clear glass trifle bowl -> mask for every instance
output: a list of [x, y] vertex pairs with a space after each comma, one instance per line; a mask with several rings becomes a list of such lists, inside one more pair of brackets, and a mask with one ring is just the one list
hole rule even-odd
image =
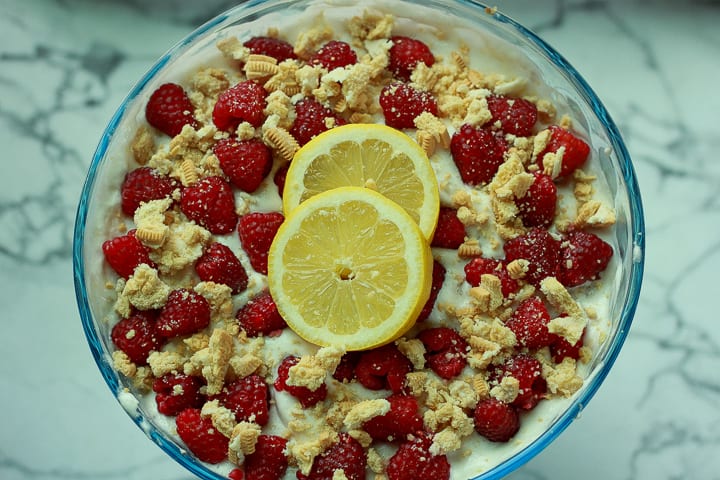
[[[103, 378], [134, 422], [166, 453], [201, 479], [257, 478], [258, 465], [271, 464], [277, 478], [404, 478], [501, 478], [522, 465], [548, 445], [581, 413], [606, 377], [627, 336], [638, 301], [643, 271], [644, 229], [641, 199], [631, 160], [617, 128], [598, 97], [570, 64], [541, 38], [503, 14], [473, 1], [429, 1], [419, 5], [398, 1], [301, 0], [245, 2], [207, 22], [167, 52], [132, 89], [107, 126], [94, 155], [77, 210], [73, 254], [76, 295], [86, 336]], [[242, 229], [274, 232], [293, 212], [283, 211], [283, 182], [294, 182], [293, 156], [309, 139], [353, 123], [385, 123], [418, 142], [437, 180], [439, 212], [426, 284], [420, 316], [384, 344], [356, 352], [307, 342], [274, 311], [272, 321], [262, 316], [275, 307], [261, 259]], [[264, 154], [243, 153], [263, 166], [231, 167], [226, 153], [251, 143]], [[322, 396], [317, 399], [318, 383], [299, 383], [295, 362], [308, 368], [322, 364]], [[227, 207], [213, 196], [231, 198], [230, 221], [216, 219]], [[248, 92], [262, 92], [261, 106], [250, 113]], [[252, 167], [255, 180], [240, 179]]]

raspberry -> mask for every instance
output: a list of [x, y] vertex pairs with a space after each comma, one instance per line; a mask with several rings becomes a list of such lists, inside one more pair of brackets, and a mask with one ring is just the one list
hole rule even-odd
[[146, 264], [155, 269], [155, 264], [149, 259], [149, 250], [135, 236], [135, 230], [131, 230], [125, 235], [121, 236], [105, 241], [102, 245], [102, 251], [107, 262], [118, 275], [126, 279], [132, 275], [136, 267], [141, 264]]
[[254, 453], [250, 454], [245, 457], [244, 465], [246, 480], [278, 480], [282, 478], [286, 471], [288, 466], [288, 460], [284, 452], [287, 444], [287, 440], [279, 436], [262, 434], [258, 437]]
[[169, 177], [159, 174], [155, 169], [148, 167], [140, 167], [130, 172], [126, 175], [121, 188], [121, 208], [124, 213], [129, 216], [133, 216], [136, 210], [142, 202], [161, 199], [169, 197], [178, 186], [177, 182]]
[[534, 175], [534, 181], [524, 196], [515, 201], [519, 211], [519, 215], [525, 227], [537, 227], [548, 228], [553, 222], [555, 215], [557, 199], [557, 189], [551, 177], [537, 171]]
[[560, 254], [561, 258], [558, 279], [565, 287], [572, 287], [580, 285], [588, 281], [596, 280], [606, 268], [613, 254], [613, 250], [611, 246], [593, 233], [580, 230], [571, 230], [565, 235]]
[[332, 377], [341, 382], [345, 383], [349, 382], [355, 378], [355, 369], [360, 358], [360, 352], [354, 351], [347, 352], [343, 355], [339, 364], [336, 368]]
[[433, 263], [432, 278], [432, 285], [430, 295], [416, 321], [417, 322], [421, 322], [427, 319], [432, 312], [439, 293], [443, 285], [445, 277], [446, 270], [442, 264], [441, 265], [436, 259]]
[[201, 417], [199, 409], [188, 408], [179, 413], [176, 418], [177, 433], [188, 448], [199, 460], [213, 464], [219, 463], [225, 460], [227, 455], [229, 440], [213, 426], [212, 421], [209, 417]]
[[315, 99], [306, 97], [301, 100], [295, 105], [296, 117], [289, 132], [297, 141], [301, 146], [309, 142], [312, 138], [329, 129], [326, 120], [331, 118], [334, 122], [334, 126], [346, 125], [347, 121], [335, 115], [333, 111], [324, 106]]
[[501, 95], [489, 95], [487, 98], [488, 107], [492, 115], [492, 122], [500, 121], [502, 132], [522, 137], [526, 137], [531, 135], [538, 116], [537, 107], [531, 102], [521, 98], [511, 98]]
[[520, 419], [517, 410], [511, 405], [506, 404], [492, 397], [478, 403], [474, 412], [474, 423], [475, 429], [480, 435], [493, 442], [507, 442], [518, 432], [520, 425]]
[[389, 60], [388, 69], [398, 78], [407, 81], [410, 79], [412, 72], [418, 63], [422, 62], [429, 67], [435, 63], [435, 59], [431, 51], [427, 45], [421, 41], [411, 38], [403, 36], [393, 36], [391, 40], [393, 44], [389, 51]]
[[465, 124], [452, 137], [450, 147], [453, 160], [464, 183], [471, 185], [477, 185], [490, 182], [503, 162], [506, 145], [503, 139], [495, 136], [491, 131], [482, 128], [478, 128]]
[[245, 192], [252, 193], [259, 187], [263, 180], [270, 172], [272, 165], [272, 156], [270, 150], [261, 140], [255, 139], [240, 141], [236, 139], [226, 138], [218, 141], [213, 148], [213, 152], [218, 159], [222, 170], [229, 178], [231, 183]]
[[205, 328], [209, 325], [211, 311], [210, 306], [206, 299], [201, 295], [191, 290], [185, 289], [175, 289], [169, 295], [167, 301], [160, 314], [157, 324], [159, 334], [167, 338], [182, 335], [187, 335], [195, 333]]
[[310, 58], [308, 62], [312, 65], [321, 65], [329, 71], [357, 63], [357, 56], [349, 44], [341, 41], [334, 40], [327, 43]]
[[195, 270], [202, 281], [210, 281], [229, 286], [234, 294], [244, 291], [247, 287], [248, 281], [247, 273], [237, 257], [230, 248], [223, 244], [217, 242], [210, 245], [203, 254], [197, 261], [195, 265]]
[[294, 52], [293, 46], [287, 42], [276, 38], [261, 36], [257, 36], [246, 41], [243, 45], [250, 50], [251, 53], [269, 56], [275, 58], [279, 63], [285, 60], [297, 58]]
[[187, 408], [201, 408], [205, 401], [205, 395], [200, 393], [200, 388], [206, 384], [201, 377], [168, 373], [153, 381], [152, 390], [157, 393], [155, 398], [158, 411], [163, 414], [169, 416], [175, 416]]
[[156, 324], [156, 312], [152, 311], [137, 311], [129, 317], [121, 320], [114, 326], [111, 332], [111, 338], [115, 346], [122, 351], [129, 357], [131, 361], [137, 365], [146, 365], [148, 355], [153, 351], [159, 351], [163, 343], [162, 337], [158, 334]]
[[406, 375], [412, 371], [412, 365], [408, 359], [402, 354], [394, 344], [389, 344], [371, 350], [363, 351], [361, 355], [355, 370], [357, 380], [364, 386], [371, 390], [389, 389], [395, 393], [402, 393], [405, 387]]
[[423, 431], [400, 445], [397, 451], [390, 459], [387, 468], [387, 475], [389, 480], [415, 480], [419, 479], [448, 480], [450, 476], [450, 465], [445, 455], [434, 455], [429, 452], [433, 441], [433, 434]]
[[465, 240], [466, 233], [464, 224], [458, 218], [456, 209], [448, 207], [441, 207], [439, 213], [438, 224], [433, 238], [431, 244], [434, 247], [457, 249]]
[[236, 421], [249, 421], [254, 422], [261, 426], [267, 424], [269, 417], [268, 403], [269, 395], [269, 390], [267, 384], [263, 378], [255, 374], [246, 377], [237, 379], [225, 385], [221, 393], [211, 399], [217, 399], [219, 403], [234, 413]]
[[263, 292], [251, 300], [246, 304], [237, 312], [236, 317], [240, 325], [245, 331], [249, 337], [256, 337], [262, 334], [267, 335], [273, 332], [283, 329], [287, 326], [285, 321], [280, 315], [274, 302], [269, 292]]
[[518, 380], [519, 384], [519, 394], [511, 404], [523, 410], [531, 410], [539, 401], [543, 399], [546, 392], [546, 381], [541, 375], [542, 367], [539, 361], [533, 357], [525, 354], [518, 354], [505, 362], [495, 373], [498, 383], [506, 376], [510, 376]]
[[583, 337], [581, 336], [579, 340], [573, 345], [572, 345], [562, 337], [556, 334], [555, 341], [550, 346], [550, 350], [554, 363], [560, 363], [567, 357], [577, 360], [580, 358], [580, 352], [583, 345]]
[[531, 297], [521, 303], [506, 322], [506, 326], [512, 330], [520, 344], [530, 349], [538, 349], [550, 345], [556, 340], [556, 335], [550, 333], [547, 325], [551, 318], [542, 300], [537, 297]]
[[278, 189], [278, 194], [282, 199], [287, 174], [289, 167], [289, 162], [276, 169], [278, 170], [275, 172], [273, 180]]
[[446, 379], [450, 379], [460, 374], [466, 364], [466, 355], [469, 347], [467, 343], [455, 330], [445, 327], [438, 327], [425, 330], [420, 333], [417, 338], [424, 344], [426, 351], [425, 358], [428, 365], [439, 377]]
[[417, 90], [408, 84], [400, 83], [394, 83], [383, 88], [379, 98], [379, 102], [384, 114], [385, 122], [388, 126], [398, 129], [407, 128], [415, 128], [414, 119], [424, 112], [428, 112], [437, 116], [438, 112], [436, 100], [431, 93], [425, 91]]
[[475, 286], [480, 285], [483, 273], [497, 276], [501, 283], [501, 290], [504, 297], [507, 297], [519, 290], [519, 283], [511, 277], [507, 271], [505, 262], [486, 258], [478, 257], [471, 260], [464, 268], [466, 279], [470, 285]]
[[211, 176], [202, 179], [196, 183], [183, 189], [181, 196], [181, 210], [189, 219], [194, 221], [214, 234], [227, 234], [233, 231], [237, 222], [234, 197], [231, 187], [224, 179], [218, 176]]
[[298, 480], [332, 480], [335, 476], [338, 470], [344, 472], [344, 477], [348, 480], [365, 480], [367, 459], [364, 449], [359, 442], [346, 433], [340, 433], [338, 437], [338, 442], [334, 444], [317, 457], [315, 458], [309, 475], [305, 475], [300, 472], [296, 474]]
[[255, 127], [259, 127], [263, 122], [265, 117], [264, 113], [267, 103], [265, 98], [267, 93], [263, 87], [251, 80], [246, 80], [235, 85], [229, 88], [219, 95], [218, 99], [214, 107], [212, 115], [213, 121], [219, 130], [230, 131], [235, 130], [240, 123], [244, 122], [248, 122]]
[[566, 176], [584, 164], [588, 157], [590, 152], [589, 145], [569, 131], [559, 126], [553, 125], [549, 127], [551, 134], [550, 139], [544, 151], [537, 155], [537, 163], [542, 170], [543, 166], [542, 160], [546, 153], [556, 152], [562, 147], [564, 147], [564, 152], [562, 158], [561, 168], [558, 176], [562, 177]]
[[525, 279], [537, 287], [544, 278], [552, 276], [557, 276], [560, 268], [560, 242], [556, 240], [545, 230], [538, 228], [533, 228], [528, 233], [512, 239], [505, 243], [504, 248], [507, 263], [517, 259], [526, 259], [529, 263]]
[[199, 126], [193, 116], [194, 108], [183, 88], [179, 85], [172, 83], [166, 83], [157, 88], [153, 93], [147, 103], [145, 113], [148, 123], [171, 137], [178, 135], [186, 124], [196, 128]]
[[281, 391], [286, 391], [298, 400], [303, 408], [309, 408], [324, 400], [327, 395], [327, 387], [324, 382], [320, 387], [313, 391], [306, 387], [300, 386], [288, 385], [287, 382], [289, 375], [289, 370], [292, 366], [296, 365], [299, 361], [298, 357], [292, 356], [287, 356], [281, 363], [278, 369], [278, 376], [274, 384], [276, 390]]
[[244, 215], [240, 218], [238, 229], [239, 236], [242, 247], [247, 254], [253, 269], [262, 274], [267, 274], [267, 268], [268, 252], [271, 244], [279, 227], [284, 222], [284, 216], [278, 212], [261, 213], [255, 212]]
[[390, 404], [390, 410], [386, 414], [372, 418], [363, 424], [362, 429], [370, 435], [374, 440], [389, 441], [404, 439], [407, 435], [414, 434], [423, 430], [423, 420], [418, 411], [418, 405], [415, 397], [404, 395], [392, 395], [387, 398]]

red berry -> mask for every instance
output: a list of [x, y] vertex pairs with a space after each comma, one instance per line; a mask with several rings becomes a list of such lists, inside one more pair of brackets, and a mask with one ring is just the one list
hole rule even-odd
[[402, 354], [394, 344], [388, 344], [377, 348], [362, 352], [355, 370], [357, 380], [365, 387], [372, 390], [389, 389], [395, 393], [402, 393], [405, 387], [406, 375], [412, 371], [412, 365], [408, 359]]
[[193, 376], [189, 376], [181, 373], [177, 374], [169, 373], [159, 378], [156, 378], [153, 382], [152, 389], [156, 394], [155, 398], [158, 411], [163, 414], [169, 416], [175, 416], [187, 408], [201, 408], [206, 399], [199, 389], [205, 385], [204, 381], [201, 377]]
[[519, 283], [511, 277], [507, 271], [505, 262], [486, 258], [478, 257], [471, 260], [464, 268], [466, 279], [470, 285], [477, 286], [481, 284], [483, 274], [495, 275], [501, 281], [501, 290], [504, 297], [507, 297], [519, 290]]
[[234, 413], [237, 422], [246, 421], [254, 422], [261, 426], [267, 424], [269, 417], [268, 403], [269, 395], [269, 390], [267, 384], [263, 378], [255, 374], [246, 377], [237, 379], [225, 385], [221, 393], [212, 398], [218, 400], [220, 404]]
[[537, 171], [534, 175], [534, 181], [524, 196], [515, 201], [519, 211], [519, 215], [525, 227], [537, 227], [548, 228], [553, 222], [555, 215], [557, 200], [557, 189], [551, 177]]
[[279, 227], [284, 222], [284, 216], [278, 212], [261, 213], [256, 212], [244, 215], [240, 219], [238, 227], [238, 232], [242, 247], [247, 254], [252, 266], [258, 273], [267, 274], [267, 262], [268, 252], [271, 244]]
[[221, 93], [214, 107], [212, 115], [213, 121], [219, 130], [230, 131], [236, 129], [239, 124], [246, 121], [255, 127], [259, 127], [263, 122], [265, 117], [264, 110], [267, 104], [266, 99], [267, 93], [263, 87], [251, 80], [246, 80], [231, 87]]
[[419, 40], [403, 36], [393, 36], [391, 40], [393, 44], [389, 51], [389, 60], [388, 69], [398, 78], [406, 81], [410, 79], [412, 72], [418, 63], [422, 62], [429, 67], [435, 63], [435, 59], [431, 51], [427, 45]]
[[245, 469], [246, 480], [280, 480], [284, 475], [288, 466], [288, 459], [285, 453], [287, 440], [279, 436], [263, 434], [259, 436], [256, 444], [254, 453], [247, 455], [243, 464]]
[[289, 167], [289, 163], [286, 163], [278, 168], [274, 175], [273, 180], [278, 189], [278, 194], [282, 199], [287, 174]]
[[544, 398], [547, 386], [545, 380], [541, 375], [542, 371], [542, 367], [539, 361], [535, 358], [525, 354], [519, 354], [512, 357], [499, 367], [497, 372], [495, 372], [496, 379], [499, 383], [504, 377], [509, 376], [518, 380], [519, 384], [519, 394], [511, 404], [523, 410], [530, 410], [536, 406], [538, 402]]
[[136, 210], [142, 202], [161, 199], [171, 196], [173, 192], [179, 186], [174, 179], [158, 173], [155, 169], [148, 167], [140, 167], [130, 172], [126, 175], [121, 188], [121, 209], [126, 215], [133, 216]]
[[334, 126], [339, 126], [344, 125], [348, 122], [339, 117], [331, 110], [312, 98], [306, 97], [301, 100], [295, 105], [296, 117], [289, 132], [297, 141], [301, 146], [309, 142], [312, 138], [329, 129], [327, 122], [334, 122]]
[[370, 435], [374, 440], [389, 441], [404, 439], [407, 435], [414, 434], [423, 430], [423, 420], [419, 413], [417, 400], [411, 396], [394, 394], [387, 398], [390, 404], [390, 410], [386, 414], [374, 417], [363, 424], [362, 429]]
[[308, 62], [312, 65], [321, 65], [329, 71], [357, 63], [357, 56], [351, 46], [345, 42], [333, 40], [327, 43], [310, 58]]
[[228, 479], [231, 480], [244, 480], [245, 476], [243, 470], [238, 468], [235, 468], [228, 473]]
[[432, 279], [432, 283], [430, 295], [416, 321], [417, 322], [421, 322], [427, 319], [431, 314], [437, 299], [438, 294], [442, 287], [445, 279], [446, 270], [442, 264], [436, 260], [433, 262]]
[[505, 325], [513, 331], [520, 344], [530, 349], [538, 349], [552, 344], [555, 340], [556, 336], [550, 333], [547, 324], [551, 320], [550, 315], [541, 299], [537, 297], [531, 297], [522, 302], [507, 321]]
[[212, 176], [201, 179], [196, 183], [183, 189], [181, 196], [181, 210], [189, 219], [194, 221], [214, 234], [227, 234], [233, 231], [237, 222], [237, 216], [234, 197], [231, 187], [224, 179], [218, 176]]
[[465, 240], [466, 233], [464, 224], [458, 218], [456, 209], [448, 207], [440, 207], [438, 222], [431, 244], [434, 247], [457, 249]]
[[317, 457], [315, 458], [309, 475], [305, 475], [300, 472], [296, 474], [298, 480], [333, 480], [336, 471], [341, 470], [347, 480], [364, 480], [366, 476], [367, 457], [363, 448], [359, 442], [346, 433], [340, 433], [338, 442], [334, 444]]
[[568, 130], [556, 125], [549, 126], [552, 135], [544, 151], [537, 155], [537, 164], [543, 169], [542, 159], [546, 153], [556, 152], [562, 147], [564, 150], [559, 177], [564, 177], [583, 165], [589, 156], [590, 148], [588, 144]]
[[281, 363], [278, 369], [278, 376], [274, 384], [276, 390], [287, 392], [298, 400], [303, 408], [309, 408], [324, 400], [327, 395], [327, 387], [325, 383], [315, 390], [310, 390], [309, 388], [301, 386], [289, 385], [287, 383], [290, 368], [299, 362], [298, 357], [292, 356], [287, 356]]
[[269, 56], [275, 58], [279, 63], [285, 60], [297, 58], [294, 52], [293, 46], [288, 42], [275, 38], [263, 36], [257, 36], [246, 41], [243, 45], [250, 50], [251, 53], [256, 54]]
[[517, 410], [511, 405], [506, 404], [492, 397], [478, 403], [474, 412], [474, 421], [475, 429], [480, 435], [493, 442], [507, 442], [518, 432], [520, 425], [520, 419]]
[[466, 365], [466, 356], [469, 348], [467, 343], [455, 330], [445, 327], [438, 327], [422, 331], [417, 337], [424, 345], [426, 350], [425, 358], [428, 366], [440, 377], [446, 379], [450, 379], [460, 374]]
[[271, 333], [282, 329], [286, 327], [286, 323], [279, 313], [275, 303], [269, 292], [263, 292], [251, 300], [246, 304], [237, 312], [236, 317], [240, 325], [245, 331], [249, 337], [256, 337], [259, 335], [267, 335]]
[[561, 248], [560, 269], [557, 280], [567, 287], [572, 287], [580, 285], [588, 281], [596, 280], [606, 268], [613, 254], [613, 250], [611, 246], [593, 233], [580, 230], [571, 230], [564, 237]]
[[465, 123], [453, 136], [451, 140], [451, 155], [464, 183], [472, 185], [477, 185], [490, 182], [504, 160], [504, 154], [506, 150], [506, 145], [503, 139], [495, 136], [490, 130], [474, 127]]
[[102, 245], [102, 250], [105, 258], [108, 263], [119, 276], [127, 279], [132, 275], [136, 267], [141, 264], [146, 264], [155, 269], [155, 264], [149, 259], [149, 249], [142, 244], [135, 236], [135, 230], [131, 230], [125, 235], [121, 236], [105, 241]]
[[573, 345], [572, 345], [562, 337], [556, 334], [555, 341], [550, 346], [550, 351], [555, 363], [560, 363], [567, 357], [577, 360], [580, 358], [580, 352], [583, 345], [583, 336]]
[[203, 254], [197, 261], [195, 265], [195, 270], [202, 281], [209, 281], [226, 285], [232, 289], [232, 293], [236, 294], [243, 291], [247, 288], [248, 280], [247, 273], [237, 257], [230, 248], [223, 244], [215, 242], [209, 246]]
[[345, 383], [349, 382], [355, 378], [355, 369], [360, 358], [360, 352], [354, 351], [347, 352], [343, 355], [339, 364], [336, 368], [332, 377], [341, 382]]
[[436, 100], [432, 94], [426, 91], [417, 90], [408, 84], [402, 83], [394, 83], [383, 88], [380, 94], [379, 101], [381, 107], [384, 115], [386, 125], [397, 129], [408, 128], [415, 128], [414, 119], [424, 112], [428, 112], [437, 116], [438, 112]]
[[552, 237], [547, 231], [539, 228], [533, 228], [525, 234], [510, 240], [504, 244], [505, 259], [508, 263], [517, 259], [526, 259], [529, 263], [525, 279], [537, 287], [544, 278], [557, 276], [560, 268], [560, 242]]
[[138, 365], [146, 365], [148, 355], [153, 351], [159, 351], [163, 343], [162, 337], [158, 334], [156, 326], [156, 313], [153, 311], [137, 311], [129, 317], [121, 320], [112, 328], [111, 337], [114, 345], [128, 356], [132, 362]]
[[227, 455], [229, 440], [213, 426], [212, 421], [209, 417], [201, 417], [200, 410], [190, 408], [179, 413], [176, 418], [177, 433], [188, 448], [199, 460], [213, 464], [219, 463], [225, 460]]
[[205, 328], [209, 325], [211, 312], [210, 306], [206, 299], [201, 295], [191, 290], [185, 289], [176, 289], [169, 294], [168, 299], [160, 314], [157, 324], [159, 334], [166, 338], [182, 335], [187, 335], [195, 333]]
[[272, 155], [269, 149], [261, 140], [253, 139], [241, 141], [231, 138], [225, 138], [218, 141], [213, 148], [213, 152], [219, 160], [220, 167], [229, 178], [231, 183], [245, 192], [252, 193], [259, 187], [263, 180], [270, 172], [272, 165]]
[[505, 133], [511, 134], [522, 137], [526, 137], [532, 135], [534, 126], [538, 117], [537, 107], [530, 101], [520, 98], [512, 98], [501, 95], [489, 95], [487, 98], [488, 107], [492, 115], [492, 122], [500, 121], [501, 126], [501, 130]]
[[153, 93], [147, 103], [145, 113], [148, 123], [171, 137], [178, 135], [186, 124], [196, 128], [199, 126], [193, 116], [194, 107], [190, 101], [187, 95], [181, 86], [173, 83], [166, 83], [157, 88]]
[[419, 479], [448, 480], [450, 476], [450, 465], [445, 455], [433, 455], [429, 452], [434, 437], [431, 433], [423, 432], [417, 434], [400, 445], [397, 451], [390, 459], [387, 468], [387, 475], [389, 480], [415, 480]]

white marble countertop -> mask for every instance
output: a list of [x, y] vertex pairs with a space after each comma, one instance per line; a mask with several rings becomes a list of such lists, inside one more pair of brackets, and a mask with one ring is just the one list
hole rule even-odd
[[[515, 480], [621, 479], [626, 480], [719, 480], [720, 472], [720, 333], [714, 301], [720, 293], [717, 279], [720, 266], [720, 135], [718, 81], [720, 74], [720, 5], [716, 0], [686, 2], [574, 0], [507, 0], [496, 5], [535, 31], [568, 58], [602, 98], [625, 137], [639, 178], [647, 222], [646, 274], [640, 304], [628, 340], [608, 378], [583, 413], [550, 447], [508, 478]], [[202, 21], [231, 5], [233, 1], [0, 0], [0, 143], [3, 147], [0, 198], [0, 306], [4, 333], [0, 355], [0, 411], [5, 412], [0, 430], [0, 478], [5, 480], [108, 479], [139, 480], [188, 480], [192, 476], [163, 454], [128, 418], [103, 382], [87, 347], [75, 302], [71, 266], [72, 229], [78, 196], [98, 137], [125, 93], [158, 56]]]

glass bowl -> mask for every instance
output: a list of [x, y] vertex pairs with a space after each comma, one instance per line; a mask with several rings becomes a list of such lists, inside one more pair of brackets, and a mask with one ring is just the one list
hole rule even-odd
[[[503, 477], [526, 462], [548, 445], [580, 414], [606, 377], [627, 336], [638, 301], [643, 269], [644, 230], [641, 200], [631, 160], [617, 128], [600, 100], [576, 70], [556, 51], [536, 35], [513, 20], [478, 3], [466, 0], [429, 0], [422, 6], [380, 0], [362, 3], [364, 8], [377, 5], [383, 10], [389, 5], [412, 20], [398, 26], [409, 35], [429, 18], [429, 23], [442, 22], [447, 30], [461, 35], [465, 28], [474, 29], [472, 49], [481, 48], [491, 67], [508, 68], [520, 65], [532, 84], [543, 85], [543, 94], [575, 120], [574, 126], [590, 140], [594, 167], [604, 175], [609, 196], [615, 203], [617, 222], [609, 241], [616, 249], [610, 268], [617, 274], [603, 280], [615, 282], [617, 286], [608, 302], [608, 326], [605, 340], [598, 345], [586, 369], [586, 379], [581, 389], [563, 403], [561, 411], [553, 413], [544, 430], [531, 433], [505, 452], [500, 452], [498, 460], [480, 458], [485, 453], [478, 453], [478, 462], [485, 462], [474, 478], [478, 480]], [[230, 31], [244, 39], [265, 33], [265, 25], [312, 8], [325, 9], [327, 15], [356, 3], [349, 0], [256, 0], [243, 3], [202, 25], [161, 57], [135, 86], [113, 116], [102, 136], [91, 163], [78, 208], [74, 233], [73, 260], [76, 295], [83, 326], [92, 352], [106, 383], [133, 420], [149, 437], [175, 460], [202, 479], [226, 479], [195, 459], [172, 432], [172, 425], [156, 422], [133, 394], [133, 385], [115, 371], [111, 355], [114, 348], [109, 338], [112, 321], [109, 317], [115, 295], [106, 285], [109, 272], [103, 261], [101, 246], [108, 235], [107, 219], [118, 211], [120, 183], [131, 162], [128, 146], [138, 125], [144, 122], [144, 106], [152, 91], [166, 81], [179, 81], [198, 64], [211, 65], [214, 60], [208, 56], [216, 41]]]

